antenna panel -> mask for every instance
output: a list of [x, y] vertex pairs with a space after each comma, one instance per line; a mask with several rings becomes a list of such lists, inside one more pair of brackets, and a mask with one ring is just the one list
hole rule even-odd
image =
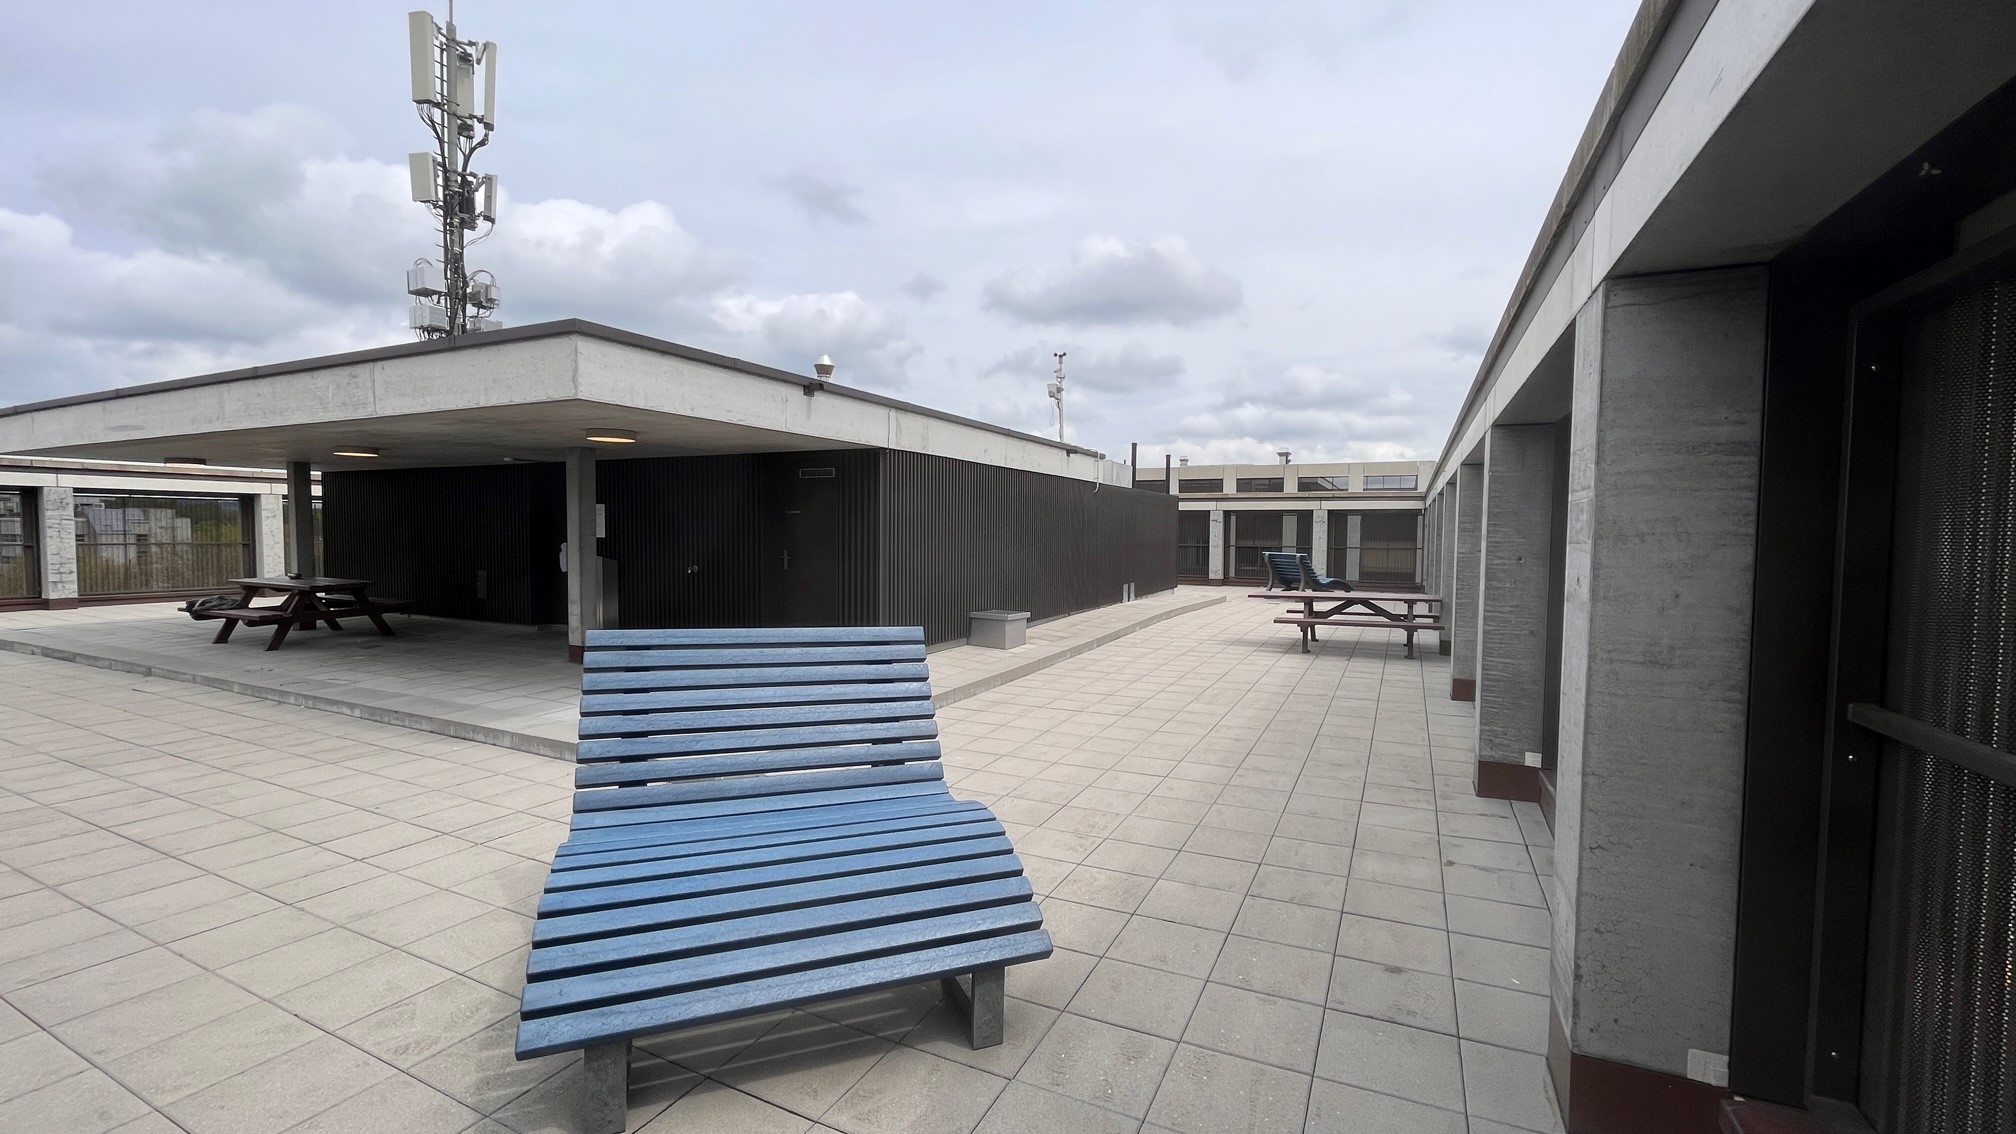
[[450, 50], [449, 65], [449, 92], [448, 111], [456, 116], [465, 118], [474, 117], [474, 63], [466, 54], [458, 48]]
[[431, 263], [415, 265], [406, 271], [407, 293], [411, 295], [425, 298], [445, 294], [446, 289], [444, 284], [440, 267]]
[[497, 174], [487, 174], [482, 176], [479, 186], [479, 199], [478, 216], [480, 220], [495, 223], [499, 203], [498, 198], [499, 190]]
[[414, 152], [409, 154], [409, 177], [412, 199], [417, 202], [428, 204], [438, 204], [442, 198], [437, 155], [425, 152]]
[[409, 309], [409, 328], [418, 331], [437, 331], [444, 332], [448, 330], [448, 313], [446, 309], [435, 304], [424, 302], [416, 302]]
[[486, 127], [495, 128], [495, 103], [497, 71], [497, 44], [487, 41], [483, 44], [484, 74], [484, 89], [482, 121]]
[[412, 92], [411, 98], [414, 103], [438, 105], [440, 100], [436, 70], [436, 53], [435, 46], [438, 29], [429, 12], [412, 10], [409, 14], [409, 48]]

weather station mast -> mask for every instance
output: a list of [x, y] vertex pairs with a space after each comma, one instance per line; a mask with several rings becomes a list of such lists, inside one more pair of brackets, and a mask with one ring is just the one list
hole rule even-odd
[[1065, 416], [1065, 376], [1064, 360], [1067, 352], [1052, 352], [1056, 362], [1053, 381], [1047, 386], [1047, 394], [1056, 406], [1058, 436], [1060, 441], [1066, 441]]
[[[498, 285], [488, 271], [469, 272], [464, 251], [494, 231], [498, 202], [497, 176], [471, 172], [472, 158], [489, 142], [494, 126], [497, 44], [459, 39], [451, 1], [445, 29], [426, 10], [408, 13], [412, 100], [421, 119], [435, 139], [435, 151], [409, 154], [409, 173], [413, 199], [428, 206], [440, 221], [440, 262], [422, 258], [406, 271], [407, 291], [415, 299], [409, 311], [409, 327], [421, 338], [449, 337], [500, 328], [502, 323], [491, 316], [499, 301]], [[475, 105], [478, 71], [483, 88], [481, 109]], [[468, 236], [482, 225], [491, 226], [472, 241]]]

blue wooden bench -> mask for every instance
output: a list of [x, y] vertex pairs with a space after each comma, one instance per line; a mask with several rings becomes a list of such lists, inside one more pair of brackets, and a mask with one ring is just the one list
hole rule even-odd
[[983, 804], [955, 799], [944, 784], [921, 628], [818, 628], [590, 631], [586, 643], [574, 813], [569, 838], [558, 848], [537, 913], [515, 1048], [519, 1059], [582, 1049], [587, 1134], [623, 1131], [631, 1039], [756, 1013], [936, 979], [965, 1015], [975, 1048], [1002, 1042], [1004, 966], [1048, 957], [1053, 949], [1028, 882], [1002, 826]]
[[1261, 552], [1268, 575], [1267, 589], [1274, 589], [1277, 582], [1284, 591], [1350, 591], [1358, 588], [1348, 580], [1324, 576], [1317, 572], [1309, 555], [1287, 552]]

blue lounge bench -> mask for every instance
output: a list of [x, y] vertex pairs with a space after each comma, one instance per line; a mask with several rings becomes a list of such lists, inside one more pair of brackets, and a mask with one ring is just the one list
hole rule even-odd
[[1274, 589], [1277, 582], [1284, 591], [1349, 591], [1357, 589], [1350, 581], [1324, 576], [1317, 572], [1309, 555], [1287, 552], [1262, 552], [1262, 558], [1268, 570], [1268, 589]]
[[573, 821], [554, 861], [537, 911], [515, 1049], [519, 1059], [583, 1050], [586, 1134], [623, 1131], [630, 1040], [734, 1017], [934, 980], [965, 1014], [975, 1048], [1002, 1042], [1004, 966], [1046, 958], [1053, 947], [1004, 828], [983, 804], [953, 798], [944, 782], [920, 628], [590, 631], [586, 643]]

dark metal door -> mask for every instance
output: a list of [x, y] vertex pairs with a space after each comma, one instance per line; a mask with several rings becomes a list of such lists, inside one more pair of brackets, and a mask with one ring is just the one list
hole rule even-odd
[[1866, 319], [1859, 336], [1844, 499], [1835, 648], [1835, 716], [1827, 775], [1819, 939], [1815, 965], [1809, 1104], [1847, 1130], [1864, 1121], [1881, 1134], [1954, 1134], [2016, 1130], [2016, 468], [2016, 268], [2004, 263]]
[[763, 500], [765, 515], [762, 550], [759, 556], [760, 606], [765, 624], [775, 626], [828, 626], [844, 624], [842, 561], [842, 485], [837, 467], [810, 461], [774, 460], [767, 467]]

